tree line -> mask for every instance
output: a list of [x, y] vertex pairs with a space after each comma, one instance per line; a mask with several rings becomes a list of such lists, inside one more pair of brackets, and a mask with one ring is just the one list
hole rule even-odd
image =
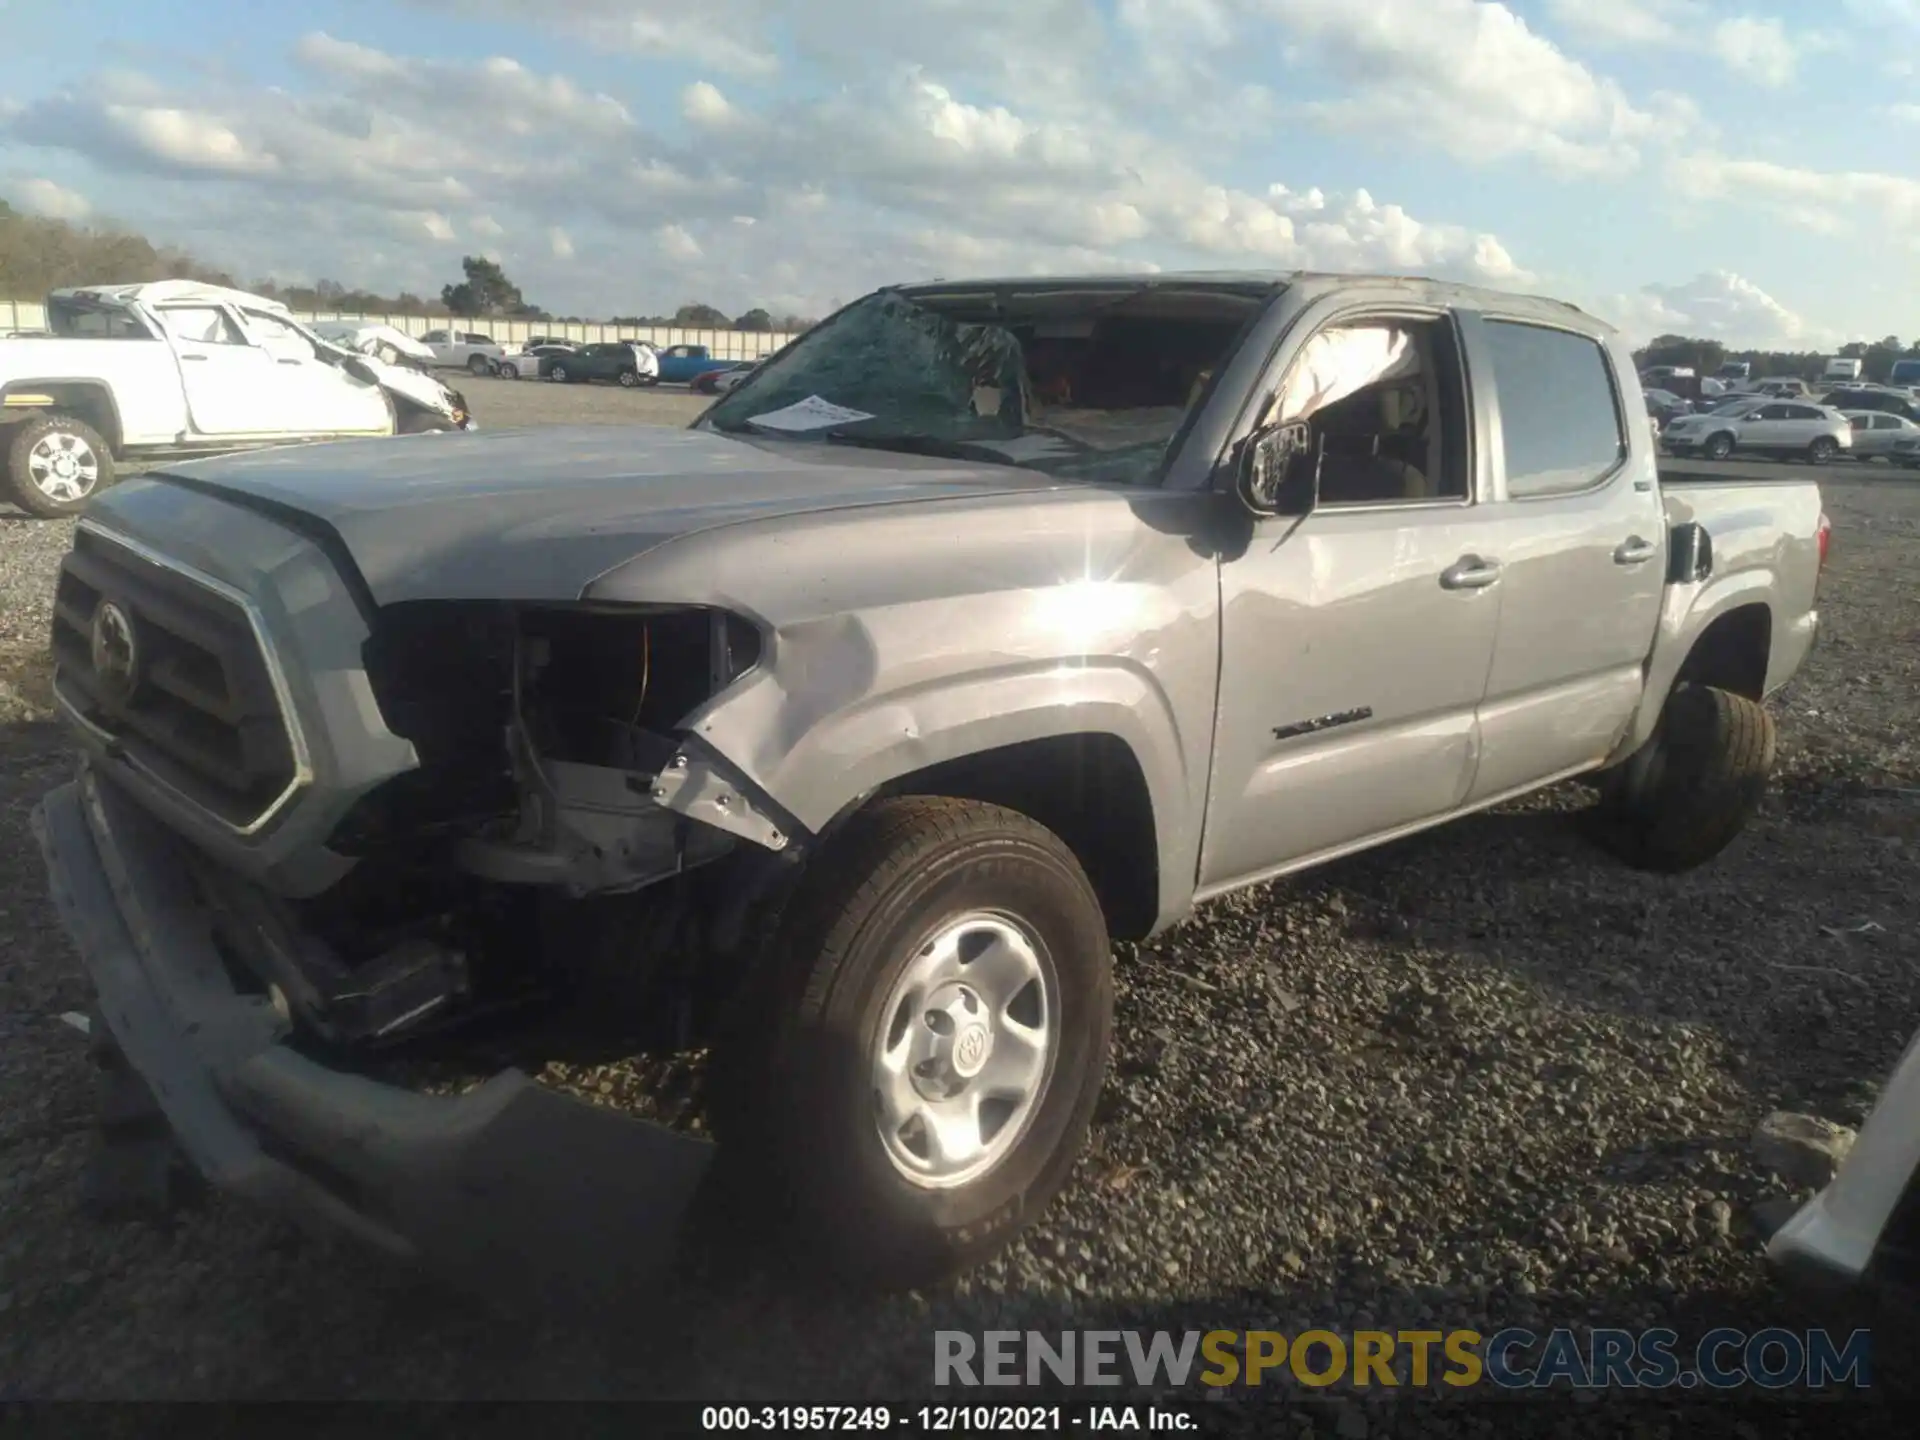
[[1875, 342], [1853, 341], [1832, 352], [1744, 350], [1729, 348], [1720, 341], [1668, 334], [1658, 337], [1634, 354], [1640, 369], [1655, 365], [1689, 367], [1702, 376], [1710, 376], [1728, 361], [1750, 361], [1753, 379], [1768, 377], [1818, 379], [1823, 371], [1829, 354], [1862, 360], [1865, 379], [1878, 383], [1887, 382], [1896, 359], [1920, 357], [1920, 341], [1905, 345], [1894, 335]]
[[[426, 316], [450, 314], [466, 318], [547, 320], [557, 323], [598, 323], [603, 317], [558, 315], [528, 301], [498, 263], [481, 256], [463, 256], [461, 280], [444, 285], [437, 300], [406, 291], [388, 295], [325, 278], [306, 284], [259, 280], [249, 283], [178, 248], [159, 244], [119, 227], [87, 225], [22, 213], [0, 199], [0, 299], [37, 299], [52, 290], [91, 283], [139, 283], [178, 278], [246, 290], [303, 311]], [[688, 303], [669, 316], [612, 316], [611, 324], [790, 332], [811, 328], [813, 320], [793, 315], [776, 317], [759, 307], [734, 318], [705, 303]]]

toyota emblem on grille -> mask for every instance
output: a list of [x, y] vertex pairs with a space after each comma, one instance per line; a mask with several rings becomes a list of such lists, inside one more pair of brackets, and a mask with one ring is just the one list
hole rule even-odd
[[114, 603], [106, 600], [96, 608], [91, 624], [90, 657], [97, 684], [105, 700], [121, 704], [131, 696], [138, 683], [140, 658], [133, 624], [129, 616]]

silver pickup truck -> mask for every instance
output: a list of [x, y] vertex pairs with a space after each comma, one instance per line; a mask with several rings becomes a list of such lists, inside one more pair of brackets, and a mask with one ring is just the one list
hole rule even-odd
[[538, 1282], [628, 1283], [670, 1248], [717, 1151], [711, 1140], [562, 1095], [522, 1059], [463, 1089], [420, 1087], [394, 1058], [471, 1042], [480, 1054], [593, 1025], [707, 1053], [705, 1116], [767, 1213], [792, 1218], [800, 1250], [877, 1283], [913, 1284], [1001, 1247], [1066, 1180], [1102, 1086], [1112, 1013], [1110, 941], [1153, 936], [1209, 898], [1399, 837], [1571, 777], [1593, 777], [1604, 839], [1627, 863], [1668, 872], [1704, 863], [1732, 841], [1761, 798], [1774, 753], [1766, 700], [1812, 645], [1828, 527], [1812, 482], [1661, 484], [1631, 354], [1611, 329], [1569, 305], [1403, 278], [1162, 276], [926, 284], [868, 295], [788, 346], [684, 431], [600, 427], [316, 445], [175, 466], [101, 494], [63, 565], [53, 635], [57, 693], [85, 757], [36, 817], [55, 899], [96, 983], [115, 1123], [159, 1122], [212, 1182], [347, 1228], [391, 1253]]

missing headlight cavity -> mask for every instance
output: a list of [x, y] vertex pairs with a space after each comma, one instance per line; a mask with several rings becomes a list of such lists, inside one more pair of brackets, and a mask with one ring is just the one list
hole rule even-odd
[[[713, 696], [759, 663], [759, 631], [740, 617], [707, 608], [609, 608], [418, 602], [383, 609], [363, 654], [371, 685], [388, 727], [414, 744], [420, 766], [375, 789], [355, 807], [334, 839], [348, 853], [501, 833], [551, 810], [563, 787], [571, 804], [583, 790], [630, 797], [633, 777], [654, 776], [676, 751], [683, 723]], [[561, 773], [558, 767], [586, 767], [597, 774]]]

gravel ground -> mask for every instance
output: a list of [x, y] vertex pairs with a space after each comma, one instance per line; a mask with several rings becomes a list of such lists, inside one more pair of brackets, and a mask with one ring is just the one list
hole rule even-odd
[[[46, 902], [26, 819], [32, 801], [69, 769], [58, 733], [43, 720], [48, 587], [71, 527], [0, 518], [0, 872], [15, 877], [0, 905], [0, 1387], [29, 1396], [194, 1398], [885, 1397], [925, 1392], [935, 1329], [1443, 1327], [1802, 1324], [1837, 1314], [1776, 1290], [1761, 1258], [1752, 1210], [1787, 1191], [1750, 1161], [1747, 1136], [1767, 1111], [1798, 1108], [1856, 1125], [1920, 1015], [1916, 712], [1920, 705], [1920, 483], [1853, 475], [1827, 484], [1836, 533], [1821, 648], [1780, 704], [1780, 780], [1754, 829], [1716, 864], [1684, 878], [1649, 878], [1613, 865], [1585, 844], [1567, 813], [1584, 802], [1572, 788], [1225, 901], [1153, 944], [1119, 953], [1116, 1072], [1076, 1183], [1010, 1255], [942, 1291], [876, 1301], [807, 1291], [749, 1245], [696, 1246], [683, 1274], [610, 1324], [482, 1306], [217, 1196], [170, 1224], [104, 1225], [75, 1218], [92, 1083], [79, 1038], [55, 1017], [87, 1006], [87, 987]], [[1578, 1418], [1594, 1434], [1618, 1430], [1617, 1407], [1351, 1406], [1278, 1415], [1232, 1398], [1207, 1413], [1261, 1433], [1539, 1430]], [[576, 418], [684, 420], [694, 397], [477, 382], [471, 396], [485, 427]], [[1906, 1395], [1885, 1329], [1877, 1332], [1876, 1385]], [[1871, 1408], [1820, 1419], [1825, 1434], [1878, 1419]]]

